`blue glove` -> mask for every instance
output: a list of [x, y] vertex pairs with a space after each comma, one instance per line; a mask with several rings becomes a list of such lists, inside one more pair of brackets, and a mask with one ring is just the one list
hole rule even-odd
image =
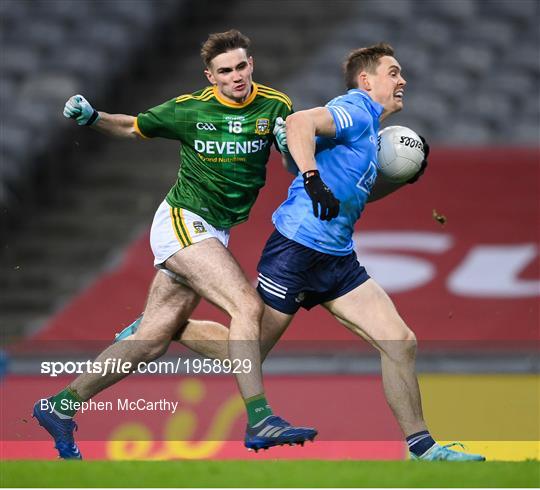
[[74, 95], [66, 102], [63, 113], [64, 117], [68, 118], [75, 119], [80, 126], [85, 125], [89, 126], [95, 123], [99, 118], [99, 114], [82, 95]]
[[273, 130], [273, 133], [275, 137], [278, 148], [281, 153], [289, 153], [287, 145], [286, 124], [282, 117], [277, 117], [275, 123]]

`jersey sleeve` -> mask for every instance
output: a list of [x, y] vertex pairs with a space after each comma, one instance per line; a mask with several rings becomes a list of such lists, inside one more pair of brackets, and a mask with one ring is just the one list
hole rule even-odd
[[335, 139], [342, 142], [352, 142], [359, 138], [370, 126], [372, 122], [372, 117], [364, 108], [345, 102], [339, 102], [339, 103], [326, 106], [333, 118], [335, 123], [336, 129]]
[[164, 103], [139, 114], [136, 119], [136, 127], [141, 135], [148, 138], [157, 137], [161, 137], [171, 139], [180, 139], [175, 117], [176, 107], [176, 99], [172, 99]]

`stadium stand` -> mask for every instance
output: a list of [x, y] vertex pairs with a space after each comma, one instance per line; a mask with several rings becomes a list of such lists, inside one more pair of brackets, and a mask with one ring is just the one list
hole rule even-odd
[[[69, 0], [7, 0], [0, 3], [2, 55], [0, 59], [0, 148], [1, 156], [0, 179], [0, 227], [7, 269], [2, 275], [7, 290], [2, 296], [2, 313], [26, 310], [21, 304], [33, 304], [27, 311], [38, 309], [45, 303], [43, 294], [22, 294], [10, 280], [14, 256], [24, 256], [29, 244], [23, 237], [19, 248], [12, 239], [21, 224], [28, 223], [28, 212], [46, 208], [57, 199], [66, 200], [61, 186], [73, 179], [78, 171], [70, 168], [77, 160], [72, 153], [79, 143], [72, 144], [77, 129], [62, 117], [62, 107], [69, 94], [83, 92], [98, 105], [118, 94], [120, 86], [130, 83], [130, 77], [136, 76], [137, 63], [150, 52], [163, 48], [163, 33], [171, 33], [171, 23], [180, 17], [187, 2], [174, 0], [73, 1]], [[44, 249], [51, 253], [62, 251], [62, 246], [53, 241], [46, 245], [31, 247], [27, 252], [48, 275], [51, 271], [40, 260]], [[1, 325], [17, 331], [18, 326], [4, 317]], [[90, 147], [100, 145], [90, 137], [86, 144]], [[45, 225], [44, 233], [48, 238], [51, 232]], [[58, 225], [59, 220], [55, 217], [48, 220]], [[29, 280], [37, 273], [35, 268]]]
[[[110, 94], [110, 88], [119, 82], [119, 77], [129, 72], [135, 59], [144, 54], [144, 49], [159, 39], [160, 28], [168, 18], [182, 7], [182, 1], [161, 0], [157, 3], [143, 0], [112, 2], [107, 1], [77, 2], [62, 0], [7, 0], [1, 3], [2, 43], [0, 99], [2, 104], [2, 128], [0, 140], [4, 168], [2, 181], [5, 187], [16, 193], [23, 180], [33, 176], [28, 170], [29, 160], [40, 159], [40, 170], [47, 171], [44, 167], [56, 165], [50, 155], [55, 143], [69, 126], [58, 110], [68, 93], [78, 92], [83, 86], [87, 95], [95, 100], [102, 100]], [[18, 170], [7, 168], [16, 165]]]
[[152, 212], [174, 178], [176, 163], [170, 163], [171, 142], [153, 142], [151, 147], [108, 142], [75, 126], [61, 116], [63, 104], [69, 95], [82, 92], [99, 108], [135, 113], [181, 92], [189, 92], [204, 83], [197, 51], [208, 32], [237, 27], [253, 37], [257, 62], [256, 78], [287, 92], [294, 99], [296, 110], [323, 103], [344, 89], [339, 65], [351, 48], [384, 40], [394, 45], [408, 81], [406, 111], [392, 120], [392, 124], [405, 124], [429, 136], [433, 145], [515, 145], [534, 146], [538, 144], [539, 9], [536, 0], [458, 0], [451, 2], [402, 0], [344, 1], [289, 1], [286, 9], [268, 9], [268, 2], [239, 0], [222, 5], [210, 1], [171, 0], [3, 0], [0, 4], [2, 55], [0, 59], [0, 154], [0, 227], [2, 234], [0, 293], [1, 324], [13, 336], [35, 328], [105, 266], [126, 243], [150, 222]]
[[[339, 27], [327, 43], [325, 49], [306, 61], [307, 67], [292, 80], [290, 92], [294, 94], [297, 109], [325, 103], [329, 93], [338, 92], [341, 85], [340, 75], [336, 69], [336, 59], [341, 59], [353, 47], [383, 39], [394, 45], [408, 82], [406, 111], [394, 118], [392, 124], [406, 124], [422, 132], [428, 128], [433, 142], [447, 145], [522, 144], [537, 145], [539, 141], [539, 105], [540, 95], [538, 84], [534, 81], [540, 68], [539, 53], [540, 43], [538, 25], [540, 18], [538, 2], [525, 0], [509, 7], [507, 2], [463, 0], [452, 2], [423, 2], [382, 0], [375, 2], [352, 2], [348, 21]], [[512, 115], [517, 108], [522, 109], [524, 121], [517, 127]], [[323, 83], [309, 83], [309, 80], [319, 79], [322, 73]], [[498, 102], [486, 103], [490, 97]]]

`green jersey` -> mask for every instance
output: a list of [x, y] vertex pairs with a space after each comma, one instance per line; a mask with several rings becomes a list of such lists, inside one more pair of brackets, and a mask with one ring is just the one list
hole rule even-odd
[[165, 198], [171, 207], [184, 208], [197, 214], [217, 228], [228, 228], [246, 220], [266, 177], [266, 166], [274, 139], [273, 128], [277, 117], [286, 118], [292, 111], [291, 101], [286, 95], [271, 88], [253, 82], [252, 93], [244, 103], [233, 103], [222, 98], [215, 87], [209, 87], [191, 94], [179, 96], [138, 115], [136, 119], [136, 129], [143, 137], [161, 137], [178, 140], [182, 143], [180, 154], [180, 165], [177, 181]]

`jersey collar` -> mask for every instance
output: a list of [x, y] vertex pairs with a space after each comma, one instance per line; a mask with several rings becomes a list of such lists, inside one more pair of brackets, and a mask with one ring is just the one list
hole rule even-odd
[[254, 82], [252, 82], [252, 90], [249, 96], [244, 102], [240, 103], [233, 102], [225, 99], [220, 95], [218, 90], [216, 86], [213, 87], [213, 93], [217, 101], [224, 105], [228, 107], [235, 108], [242, 108], [247, 106], [254, 100], [257, 95], [258, 91], [258, 85]]
[[357, 94], [361, 95], [369, 107], [371, 112], [376, 115], [377, 119], [379, 118], [385, 108], [380, 104], [372, 99], [367, 92], [357, 88], [348, 90], [348, 94]]

